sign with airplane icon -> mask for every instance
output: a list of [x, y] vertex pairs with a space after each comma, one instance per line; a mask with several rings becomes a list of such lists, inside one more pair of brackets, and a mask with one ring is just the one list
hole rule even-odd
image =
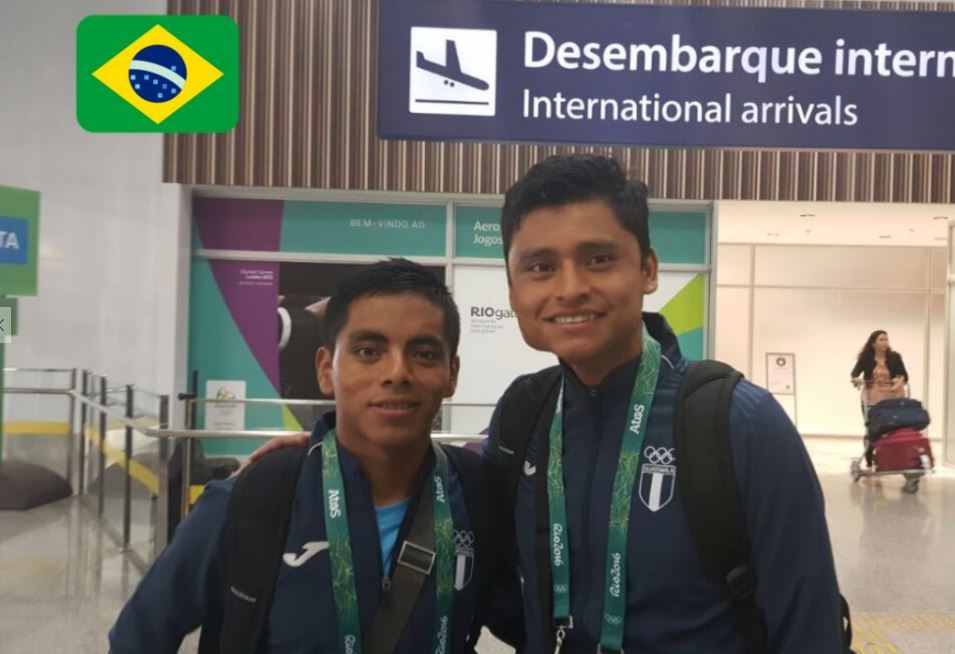
[[409, 112], [418, 114], [494, 116], [496, 111], [496, 71], [497, 33], [493, 30], [412, 27], [409, 85]]

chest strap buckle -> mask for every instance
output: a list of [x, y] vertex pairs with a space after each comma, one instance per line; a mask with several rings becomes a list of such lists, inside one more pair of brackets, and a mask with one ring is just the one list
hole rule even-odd
[[404, 540], [396, 563], [405, 567], [413, 571], [425, 576], [429, 576], [432, 569], [436, 558], [435, 552], [407, 540]]

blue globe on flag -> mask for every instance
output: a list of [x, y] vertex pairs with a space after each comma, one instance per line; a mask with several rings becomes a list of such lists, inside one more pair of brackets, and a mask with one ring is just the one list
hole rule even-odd
[[175, 98], [181, 91], [186, 81], [187, 73], [184, 59], [173, 49], [164, 45], [152, 45], [144, 48], [135, 55], [129, 66], [129, 81], [135, 93], [144, 100], [155, 103], [163, 103]]

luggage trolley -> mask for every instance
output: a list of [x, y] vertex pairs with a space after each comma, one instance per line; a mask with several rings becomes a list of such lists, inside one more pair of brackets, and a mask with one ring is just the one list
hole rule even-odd
[[873, 382], [866, 382], [860, 385], [866, 431], [866, 451], [872, 447], [873, 464], [871, 468], [863, 467], [866, 453], [851, 462], [851, 475], [854, 483], [863, 477], [902, 474], [905, 479], [903, 490], [910, 493], [917, 493], [921, 478], [929, 472], [934, 472], [934, 460], [929, 441], [922, 432], [930, 421], [929, 415], [918, 400], [911, 399], [908, 385], [898, 388], [887, 385], [877, 385]]

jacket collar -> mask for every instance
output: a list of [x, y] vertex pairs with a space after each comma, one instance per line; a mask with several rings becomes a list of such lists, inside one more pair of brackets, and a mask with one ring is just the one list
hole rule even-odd
[[[351, 477], [356, 476], [361, 478], [367, 483], [367, 478], [358, 459], [339, 440], [338, 445], [339, 459], [343, 477]], [[336, 410], [326, 412], [317, 422], [310, 436], [309, 453], [318, 448], [325, 435], [336, 426]], [[433, 451], [429, 450], [425, 462], [423, 470], [430, 472], [436, 461]], [[427, 478], [428, 474], [422, 474], [416, 485], [415, 495], [419, 494], [423, 485], [423, 480]]]
[[[560, 365], [568, 386], [568, 392], [574, 393], [595, 391], [601, 395], [623, 391], [628, 393], [632, 390], [633, 380], [638, 369], [641, 355], [635, 357], [612, 370], [598, 386], [594, 389], [585, 385], [580, 381], [566, 362], [561, 361]], [[660, 313], [643, 312], [643, 319], [651, 336], [661, 344], [663, 361], [660, 368], [678, 368], [683, 358], [679, 346], [678, 339], [664, 317]]]
[[[334, 410], [324, 413], [316, 423], [311, 434], [309, 445], [309, 455], [318, 449], [323, 439], [328, 432], [335, 428], [336, 424], [336, 413]], [[356, 475], [364, 477], [360, 464], [356, 457], [339, 441], [338, 445], [339, 459], [343, 477], [349, 478]]]

